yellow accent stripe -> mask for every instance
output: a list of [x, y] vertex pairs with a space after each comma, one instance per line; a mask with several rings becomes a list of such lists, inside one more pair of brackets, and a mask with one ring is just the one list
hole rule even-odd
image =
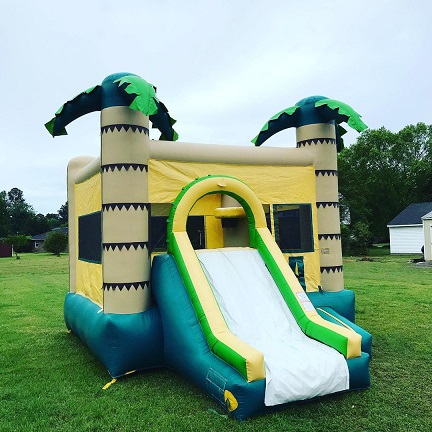
[[224, 400], [226, 405], [229, 412], [231, 412], [238, 408], [238, 402], [234, 395], [228, 390], [225, 390], [224, 393]]
[[183, 260], [194, 287], [199, 300], [204, 312], [213, 335], [221, 342], [230, 348], [246, 360], [247, 379], [249, 382], [265, 378], [264, 357], [262, 353], [246, 343], [231, 333], [225, 321], [206, 277], [203, 271], [200, 263], [192, 247], [188, 236], [186, 232], [177, 232], [173, 234], [181, 252]]
[[102, 390], [106, 390], [113, 384], [118, 380], [114, 378], [111, 381], [104, 386], [103, 386]]
[[315, 308], [318, 310], [327, 315], [339, 323], [340, 323], [341, 326], [343, 326], [347, 329], [355, 331], [350, 326], [339, 319], [330, 313], [321, 308]]
[[[301, 304], [298, 298], [298, 293], [304, 293], [303, 289], [296, 278], [284, 256], [271, 235], [267, 228], [258, 228], [257, 230], [263, 241], [275, 260], [281, 272], [287, 281], [290, 288], [295, 295], [297, 301]], [[311, 310], [305, 310], [303, 306], [303, 309], [308, 319], [322, 327], [324, 327], [344, 336], [347, 338], [347, 349], [346, 358], [353, 358], [361, 356], [361, 335], [357, 334], [354, 330], [345, 328], [333, 323], [327, 321], [319, 315], [315, 308]]]
[[261, 203], [250, 187], [236, 179], [228, 177], [210, 177], [207, 179], [196, 183], [186, 192], [178, 204], [174, 217], [172, 227], [172, 232], [179, 232], [186, 231], [186, 223], [190, 210], [198, 199], [212, 191], [216, 193], [220, 190], [220, 193], [228, 192], [233, 193], [245, 200], [250, 207], [254, 215], [256, 228], [267, 227], [265, 216]]
[[230, 218], [245, 218], [246, 216], [245, 212], [243, 208], [244, 207], [223, 207], [221, 208], [216, 208], [215, 211], [215, 217], [219, 219]]
[[333, 331], [346, 337], [347, 341], [347, 350], [346, 357], [347, 359], [354, 358], [361, 356], [361, 345], [362, 337], [352, 329], [348, 329], [327, 321], [316, 313], [316, 316], [311, 317], [311, 321], [315, 322], [321, 326], [329, 329]]
[[240, 355], [246, 361], [246, 373], [248, 382], [265, 378], [264, 357], [262, 353], [232, 334], [227, 325], [216, 301], [211, 288], [193, 249], [186, 231], [186, 223], [190, 210], [199, 199], [209, 193], [228, 192], [234, 194], [247, 202], [254, 214], [255, 226], [266, 227], [266, 220], [261, 203], [250, 187], [235, 178], [225, 177], [210, 177], [191, 186], [183, 196], [177, 206], [172, 223], [172, 233], [181, 252], [184, 263], [206, 317], [208, 324], [213, 335], [222, 343]]

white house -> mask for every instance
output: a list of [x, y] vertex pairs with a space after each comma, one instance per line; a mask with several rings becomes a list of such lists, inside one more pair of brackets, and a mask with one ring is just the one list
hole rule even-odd
[[406, 254], [410, 253], [420, 254], [422, 248], [425, 244], [425, 238], [422, 217], [431, 212], [432, 212], [432, 202], [424, 202], [422, 203], [415, 203], [411, 204], [400, 213], [392, 220], [388, 224], [390, 239], [390, 252], [393, 254]]
[[423, 224], [424, 244], [424, 257], [426, 261], [431, 261], [432, 259], [432, 211], [422, 217]]

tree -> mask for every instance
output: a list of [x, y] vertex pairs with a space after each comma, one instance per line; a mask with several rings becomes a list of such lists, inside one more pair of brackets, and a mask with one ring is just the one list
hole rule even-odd
[[0, 238], [3, 238], [7, 236], [10, 232], [10, 216], [8, 210], [7, 198], [7, 194], [6, 191], [2, 191], [1, 193], [0, 191]]
[[20, 234], [24, 235], [35, 234], [38, 232], [34, 232], [35, 223], [37, 218], [36, 214], [32, 206], [25, 201], [23, 192], [17, 188], [12, 188], [7, 194], [6, 202], [7, 206], [7, 209], [10, 221], [9, 234]]
[[55, 254], [59, 257], [61, 252], [65, 252], [68, 244], [68, 236], [64, 233], [60, 231], [53, 231], [48, 233], [43, 245], [45, 251]]
[[46, 231], [50, 231], [56, 228], [60, 227], [61, 223], [58, 213], [47, 213], [44, 217], [46, 221], [48, 228]]
[[61, 206], [57, 213], [60, 224], [67, 225], [68, 221], [68, 201], [66, 201], [66, 203]]
[[366, 224], [376, 240], [387, 239], [388, 235], [387, 223], [408, 205], [414, 202], [432, 201], [432, 127], [419, 122], [416, 126], [410, 124], [395, 134], [383, 127], [376, 130], [367, 130], [361, 134], [356, 143], [345, 149], [339, 155], [339, 189], [349, 210], [352, 226], [359, 222]]
[[28, 234], [33, 235], [34, 235], [46, 232], [51, 230], [51, 228], [49, 222], [46, 217], [42, 214], [38, 214], [36, 215], [32, 215], [32, 217], [29, 217], [25, 225], [25, 230]]
[[62, 206], [57, 213], [49, 213], [46, 215], [36, 213], [31, 205], [25, 200], [23, 191], [17, 188], [12, 188], [9, 192], [3, 191], [0, 192], [0, 238], [4, 238], [8, 236], [17, 235], [33, 235], [47, 232], [62, 225], [67, 225], [67, 202]]
[[367, 255], [369, 247], [372, 241], [372, 235], [367, 224], [363, 222], [357, 222], [351, 227], [344, 225], [341, 226], [341, 231], [343, 250], [345, 255]]
[[10, 235], [6, 237], [5, 242], [8, 244], [13, 246], [14, 250], [15, 253], [30, 252], [31, 250], [31, 237], [26, 235], [19, 234], [17, 235]]

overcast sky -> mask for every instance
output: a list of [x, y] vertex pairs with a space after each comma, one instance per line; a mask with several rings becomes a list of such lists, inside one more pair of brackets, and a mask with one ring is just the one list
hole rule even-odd
[[[239, 0], [138, 0], [15, 1], [2, 3], [0, 19], [0, 108], [0, 191], [17, 187], [38, 213], [56, 212], [66, 200], [66, 167], [69, 160], [78, 155], [98, 156], [99, 152], [99, 113], [93, 113], [75, 121], [67, 127], [69, 135], [53, 139], [43, 126], [62, 104], [90, 86], [98, 84], [109, 74], [124, 71], [135, 73], [157, 86], [158, 95], [178, 122], [176, 128], [181, 141], [247, 145], [270, 117], [307, 96], [322, 95], [348, 103], [362, 115], [365, 123], [373, 129], [383, 126], [393, 131], [418, 122], [431, 124], [432, 102], [432, 0], [349, 1]], [[263, 145], [294, 146], [295, 131], [287, 131], [276, 135]], [[358, 134], [353, 131], [346, 135], [345, 144], [354, 143]]]

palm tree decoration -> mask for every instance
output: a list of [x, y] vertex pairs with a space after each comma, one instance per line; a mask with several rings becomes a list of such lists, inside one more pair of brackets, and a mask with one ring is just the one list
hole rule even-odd
[[292, 127], [300, 128], [299, 127], [312, 124], [331, 123], [335, 124], [336, 130], [337, 150], [341, 151], [343, 147], [343, 141], [341, 137], [347, 132], [339, 123], [345, 122], [356, 131], [361, 132], [367, 128], [361, 119], [361, 116], [348, 105], [342, 102], [322, 96], [313, 96], [303, 99], [293, 106], [281, 111], [272, 117], [263, 127], [260, 132], [252, 141], [257, 146], [259, 146], [273, 135], [285, 129]]
[[[79, 117], [94, 111], [101, 111], [101, 158], [102, 206], [101, 210], [102, 228], [102, 253], [103, 309], [105, 313], [136, 313], [145, 310], [150, 306], [149, 288], [150, 262], [148, 243], [149, 200], [148, 195], [149, 120], [162, 132], [161, 139], [174, 141], [179, 137], [172, 127], [175, 122], [170, 116], [164, 104], [157, 99], [155, 87], [136, 75], [128, 73], [119, 73], [108, 76], [101, 84], [90, 88], [64, 104], [45, 126], [53, 137], [67, 134], [66, 126]], [[70, 240], [75, 242], [76, 219], [79, 215], [74, 215], [72, 207], [69, 214]], [[72, 281], [70, 291], [75, 291]], [[78, 256], [71, 256], [71, 260], [78, 259]], [[70, 281], [75, 280], [72, 274]], [[77, 249], [75, 244], [71, 250]]]
[[118, 73], [109, 76], [103, 80], [102, 84], [91, 87], [78, 95], [73, 99], [62, 105], [51, 120], [44, 125], [52, 136], [67, 135], [65, 127], [74, 120], [82, 116], [95, 111], [101, 111], [106, 108], [114, 106], [127, 106], [133, 110], [140, 111], [144, 116], [148, 116], [154, 127], [158, 128], [162, 134], [159, 139], [173, 141], [178, 140], [178, 136], [172, 127], [176, 121], [171, 118], [164, 104], [160, 102], [156, 95], [155, 87], [140, 77], [136, 75], [128, 73]]
[[326, 291], [338, 291], [343, 289], [343, 275], [339, 207], [337, 171], [337, 152], [343, 150], [343, 141], [342, 137], [347, 131], [339, 124], [344, 122], [360, 133], [368, 127], [361, 121], [361, 116], [345, 103], [322, 96], [313, 96], [301, 100], [293, 106], [281, 111], [269, 119], [258, 134], [252, 141], [258, 147], [276, 133], [291, 127], [296, 127], [296, 139], [298, 148], [307, 148], [315, 154], [315, 161], [316, 189], [318, 220], [318, 237], [321, 254], [321, 288]]

